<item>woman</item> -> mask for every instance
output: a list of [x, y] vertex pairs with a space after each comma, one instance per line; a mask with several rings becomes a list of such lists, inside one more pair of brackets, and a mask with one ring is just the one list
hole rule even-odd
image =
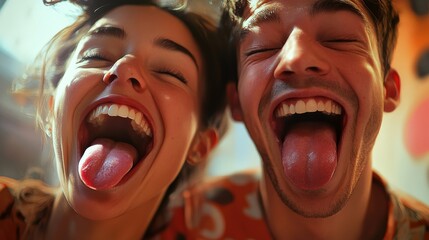
[[[224, 91], [223, 70], [221, 63], [223, 43], [213, 26], [203, 18], [175, 6], [160, 6], [149, 0], [107, 1], [71, 1], [83, 8], [83, 15], [73, 24], [57, 34], [48, 46], [46, 57], [41, 67], [43, 84], [53, 91], [44, 91], [41, 95], [47, 96], [43, 102], [44, 111], [39, 111], [40, 119], [48, 119], [42, 125], [51, 137], [61, 185], [61, 189], [52, 197], [53, 191], [32, 181], [23, 183], [8, 179], [0, 179], [4, 186], [1, 192], [2, 205], [1, 214], [7, 216], [0, 223], [0, 237], [47, 238], [57, 239], [66, 237], [72, 239], [139, 239], [144, 235], [153, 217], [173, 188], [176, 177], [189, 173], [187, 164], [194, 165], [203, 161], [216, 144], [223, 132]], [[14, 231], [7, 231], [6, 226], [14, 226]]]

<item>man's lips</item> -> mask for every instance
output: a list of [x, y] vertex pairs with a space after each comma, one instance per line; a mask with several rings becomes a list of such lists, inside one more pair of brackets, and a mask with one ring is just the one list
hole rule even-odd
[[304, 190], [316, 190], [321, 188], [327, 184], [333, 176], [336, 170], [338, 159], [338, 147], [340, 144], [344, 127], [344, 110], [342, 106], [335, 101], [331, 99], [323, 97], [308, 97], [306, 98], [297, 98], [287, 99], [277, 105], [273, 112], [272, 128], [277, 137], [279, 146], [284, 175], [294, 187]]
[[273, 113], [272, 129], [276, 134], [280, 143], [282, 142], [288, 128], [299, 121], [332, 121], [332, 123], [336, 125], [337, 130], [341, 131], [344, 127], [344, 111], [342, 106], [336, 102], [330, 99], [322, 97], [310, 97], [301, 99], [295, 98], [286, 100], [278, 104]]
[[278, 106], [275, 110], [275, 117], [286, 117], [290, 115], [307, 113], [320, 112], [328, 114], [333, 114], [340, 115], [342, 112], [342, 107], [334, 101], [329, 99], [319, 98], [305, 98], [303, 99], [296, 99], [285, 101], [278, 105]]

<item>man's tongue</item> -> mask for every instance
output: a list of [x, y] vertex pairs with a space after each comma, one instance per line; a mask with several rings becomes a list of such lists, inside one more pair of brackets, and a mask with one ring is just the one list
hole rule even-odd
[[97, 190], [106, 190], [115, 187], [128, 172], [129, 172], [137, 158], [137, 150], [131, 145], [126, 143], [113, 141], [109, 139], [101, 138], [94, 141], [91, 146], [87, 148], [79, 162], [79, 174], [82, 181], [89, 188]]
[[334, 128], [326, 123], [318, 122], [306, 122], [296, 124], [287, 134], [284, 140], [282, 148], [282, 161], [285, 176], [294, 186], [304, 190], [314, 190], [319, 189], [329, 182], [335, 171], [337, 164], [337, 154], [336, 133]]

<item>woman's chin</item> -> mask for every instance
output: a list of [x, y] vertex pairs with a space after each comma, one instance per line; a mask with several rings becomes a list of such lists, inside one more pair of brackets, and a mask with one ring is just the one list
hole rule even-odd
[[82, 217], [88, 219], [88, 220], [99, 221], [107, 220], [115, 218], [123, 214], [127, 210], [116, 207], [108, 207], [104, 208], [99, 206], [99, 204], [94, 204], [88, 203], [88, 201], [84, 202], [86, 203], [80, 204], [72, 204], [71, 206], [76, 213]]
[[96, 191], [88, 189], [82, 190], [77, 190], [66, 194], [67, 201], [70, 207], [79, 215], [90, 220], [106, 220], [114, 218], [123, 214], [127, 211], [128, 207], [128, 202], [124, 201], [126, 199], [116, 199], [109, 194], [105, 193], [101, 194]]

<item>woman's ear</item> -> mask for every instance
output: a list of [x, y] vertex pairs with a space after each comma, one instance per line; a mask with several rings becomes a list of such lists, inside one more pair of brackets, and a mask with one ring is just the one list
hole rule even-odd
[[228, 83], [227, 86], [227, 97], [231, 113], [232, 118], [236, 121], [243, 121], [243, 116], [241, 107], [238, 94], [237, 89], [236, 83]]
[[384, 83], [385, 94], [384, 99], [384, 111], [386, 112], [390, 112], [394, 111], [399, 104], [400, 100], [400, 94], [401, 82], [400, 77], [398, 73], [395, 69], [390, 69], [386, 76]]
[[209, 128], [204, 131], [197, 134], [193, 141], [190, 149], [188, 153], [187, 162], [191, 165], [195, 165], [207, 159], [208, 156], [212, 149], [218, 144], [219, 140], [219, 135], [217, 131], [213, 128]]

